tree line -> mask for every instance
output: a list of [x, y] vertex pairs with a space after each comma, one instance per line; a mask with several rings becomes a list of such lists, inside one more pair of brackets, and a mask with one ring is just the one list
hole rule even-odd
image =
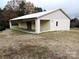
[[77, 18], [73, 18], [75, 19], [71, 19], [70, 23], [70, 27], [73, 28], [79, 28], [79, 19]]
[[[11, 6], [7, 5], [9, 6], [6, 5], [2, 10], [0, 7], [0, 31], [5, 29], [8, 28], [9, 28], [9, 20], [13, 18], [25, 15], [29, 14], [34, 13], [45, 11], [46, 10], [44, 10], [40, 7], [36, 7], [32, 4], [34, 3], [29, 2], [25, 3], [22, 1], [20, 5], [19, 3], [19, 8], [18, 6], [17, 10], [14, 10]], [[28, 5], [27, 6], [27, 4], [28, 4]], [[30, 7], [30, 5], [31, 5], [31, 6]]]

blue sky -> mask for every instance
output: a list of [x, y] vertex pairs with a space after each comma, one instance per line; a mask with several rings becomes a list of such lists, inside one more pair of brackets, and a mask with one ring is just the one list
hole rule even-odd
[[[44, 9], [49, 10], [61, 8], [71, 17], [79, 17], [79, 0], [27, 0], [25, 1], [29, 1], [33, 3], [34, 3], [35, 6], [38, 6], [43, 8]], [[8, 0], [0, 0], [0, 7], [2, 8], [6, 5], [7, 1], [10, 1]]]

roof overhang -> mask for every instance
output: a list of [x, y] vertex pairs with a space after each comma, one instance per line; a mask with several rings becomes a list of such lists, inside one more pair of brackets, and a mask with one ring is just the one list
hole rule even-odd
[[29, 21], [37, 19], [36, 17], [34, 18], [29, 18], [17, 19], [10, 19], [10, 21], [21, 21], [19, 20]]

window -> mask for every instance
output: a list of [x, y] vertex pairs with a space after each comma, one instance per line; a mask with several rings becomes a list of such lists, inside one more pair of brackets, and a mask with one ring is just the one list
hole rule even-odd
[[18, 26], [18, 23], [15, 21], [11, 21], [13, 26]]
[[56, 26], [58, 26], [58, 21], [56, 21]]

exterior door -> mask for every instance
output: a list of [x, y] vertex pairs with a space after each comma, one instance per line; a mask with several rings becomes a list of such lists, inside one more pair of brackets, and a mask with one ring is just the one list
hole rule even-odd
[[31, 30], [31, 21], [30, 21], [28, 22], [27, 23], [27, 30]]

